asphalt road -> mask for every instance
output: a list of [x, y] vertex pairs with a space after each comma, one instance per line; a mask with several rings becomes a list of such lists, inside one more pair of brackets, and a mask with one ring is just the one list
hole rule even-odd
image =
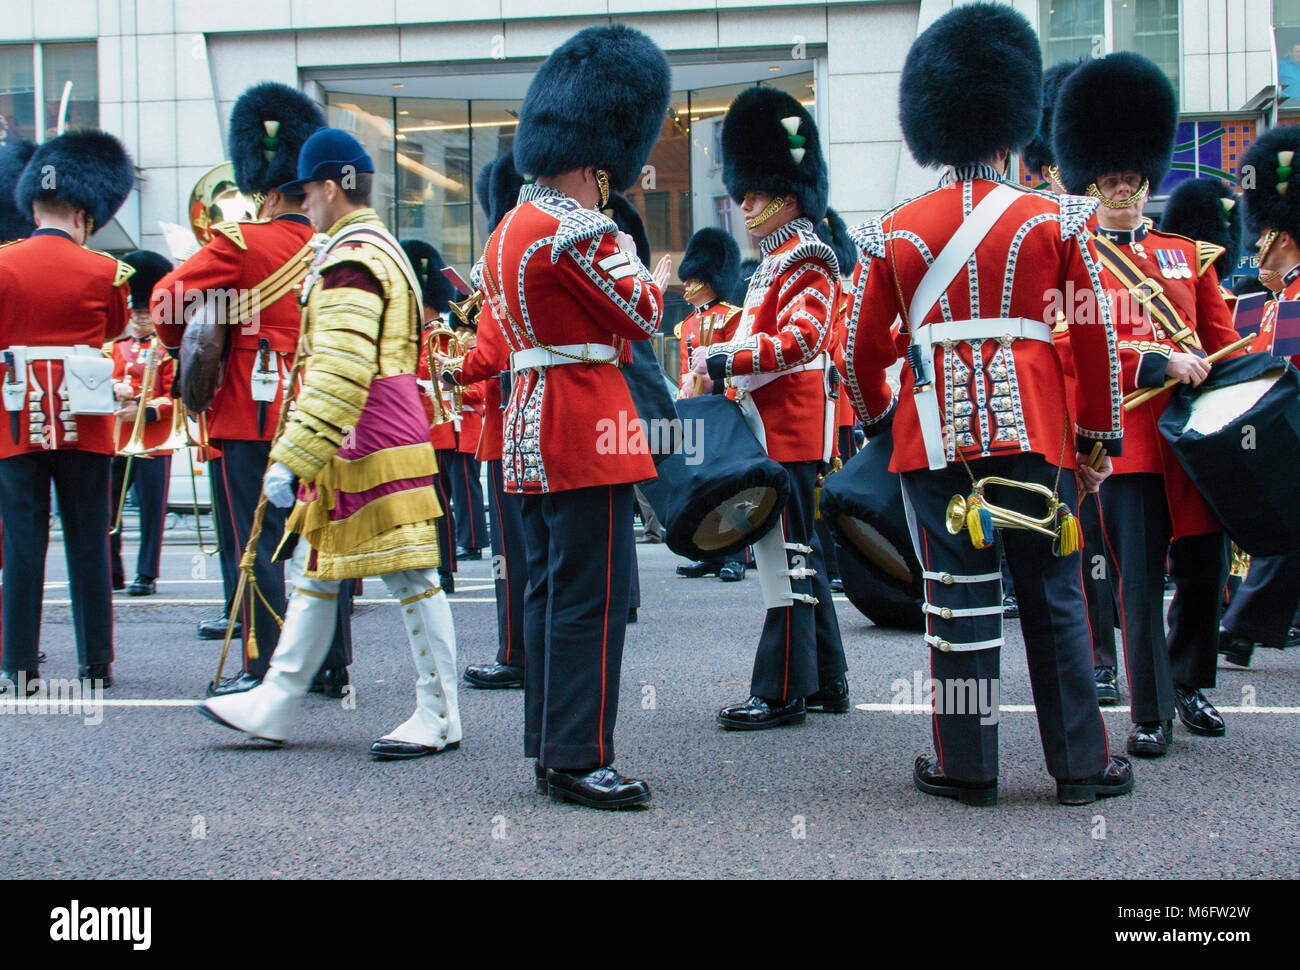
[[[522, 756], [522, 692], [461, 690], [465, 739], [459, 751], [407, 763], [371, 763], [367, 745], [410, 714], [413, 675], [400, 620], [378, 581], [369, 581], [354, 619], [356, 707], [314, 696], [304, 705], [297, 741], [277, 751], [246, 741], [189, 710], [215, 669], [219, 644], [195, 639], [195, 621], [220, 609], [219, 571], [194, 547], [191, 528], [169, 531], [158, 596], [136, 600], [117, 593], [115, 683], [100, 714], [0, 710], [0, 872], [11, 877], [705, 877], [1295, 877], [1300, 871], [1300, 828], [1294, 818], [1300, 763], [1300, 653], [1261, 651], [1251, 670], [1223, 669], [1213, 699], [1226, 708], [1253, 702], [1253, 712], [1229, 712], [1227, 737], [1195, 738], [1179, 726], [1168, 758], [1138, 763], [1136, 793], [1081, 808], [1059, 807], [1042, 761], [1018, 627], [1010, 622], [1003, 658], [1000, 801], [995, 809], [974, 809], [916, 792], [910, 762], [930, 745], [927, 715], [890, 706], [902, 693], [895, 683], [928, 677], [928, 655], [916, 635], [876, 629], [845, 601], [838, 602], [854, 705], [878, 705], [839, 716], [809, 715], [806, 725], [756, 733], [725, 733], [713, 723], [717, 708], [745, 697], [761, 616], [757, 578], [731, 585], [675, 577], [676, 558], [663, 546], [639, 546], [643, 607], [627, 638], [617, 734], [617, 767], [651, 782], [655, 798], [642, 812], [605, 813], [552, 803], [534, 791], [530, 764]], [[493, 658], [496, 632], [488, 562], [463, 564], [453, 602], [461, 666]], [[53, 542], [48, 563], [43, 641], [47, 677], [72, 677], [77, 672], [61, 544]], [[1122, 751], [1129, 715], [1118, 709], [1105, 714], [1113, 751]]]

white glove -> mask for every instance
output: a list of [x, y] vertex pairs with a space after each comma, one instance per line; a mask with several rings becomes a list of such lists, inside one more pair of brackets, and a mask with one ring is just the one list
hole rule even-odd
[[264, 478], [263, 490], [269, 502], [278, 508], [288, 508], [294, 505], [296, 498], [294, 486], [294, 473], [286, 466], [276, 461], [267, 471]]

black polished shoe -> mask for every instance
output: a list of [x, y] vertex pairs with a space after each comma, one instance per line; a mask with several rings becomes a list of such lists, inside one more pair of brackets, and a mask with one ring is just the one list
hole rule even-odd
[[459, 748], [459, 742], [451, 742], [441, 747], [426, 746], [414, 743], [388, 739], [381, 739], [372, 743], [370, 751], [373, 760], [381, 761], [388, 760], [407, 760], [434, 755]]
[[1176, 588], [1175, 580], [1169, 574], [1165, 574], [1163, 584], [1164, 592], [1174, 592]]
[[215, 685], [208, 683], [204, 696], [212, 697], [245, 692], [261, 684], [261, 678], [242, 672], [240, 675], [223, 679]]
[[99, 664], [79, 665], [78, 672], [78, 678], [92, 686], [97, 686], [102, 689], [109, 689], [113, 686], [111, 663], [106, 663]]
[[121, 591], [127, 588], [124, 576], [114, 576], [112, 579], [112, 589], [115, 591]]
[[[197, 634], [200, 639], [207, 640], [224, 640], [228, 623], [227, 617], [215, 617], [200, 622], [197, 627]], [[232, 639], [242, 639], [243, 632], [242, 621], [236, 620], [232, 634]]]
[[1284, 641], [1281, 645], [1279, 649], [1288, 649], [1300, 647], [1300, 628], [1294, 627], [1289, 628]]
[[462, 677], [467, 686], [480, 689], [501, 689], [522, 688], [524, 684], [524, 668], [519, 666], [510, 666], [495, 663], [491, 664], [467, 666]]
[[309, 693], [322, 693], [326, 698], [339, 699], [344, 696], [346, 688], [350, 682], [348, 670], [345, 666], [336, 668], [324, 668], [317, 673], [309, 689]]
[[536, 791], [541, 794], [547, 794], [549, 790], [547, 775], [547, 770], [534, 759], [534, 775]]
[[843, 581], [841, 577], [837, 576], [830, 579], [829, 584], [831, 591], [835, 593], [842, 593], [844, 589]]
[[1226, 733], [1226, 725], [1222, 716], [1208, 700], [1200, 688], [1190, 688], [1175, 684], [1174, 689], [1175, 706], [1179, 719], [1190, 732], [1209, 737], [1220, 737]]
[[744, 580], [746, 573], [746, 567], [742, 562], [736, 561], [727, 561], [718, 572], [719, 579], [724, 582], [735, 582]]
[[707, 561], [698, 561], [676, 567], [676, 575], [688, 578], [701, 578], [708, 575], [719, 575], [724, 564], [721, 560], [709, 560]]
[[925, 793], [955, 799], [966, 805], [981, 807], [995, 806], [997, 801], [997, 780], [980, 783], [955, 781], [944, 775], [939, 765], [937, 756], [930, 754], [917, 756], [914, 765], [914, 783], [919, 790]]
[[20, 694], [25, 697], [30, 697], [38, 693], [41, 687], [40, 670], [21, 670], [19, 671], [0, 671], [0, 696], [12, 695], [16, 697]]
[[807, 717], [804, 698], [796, 698], [784, 703], [752, 695], [746, 702], [725, 707], [717, 715], [718, 724], [728, 730], [758, 730], [772, 728], [785, 724], [802, 724]]
[[38, 666], [44, 664], [49, 660], [45, 652], [42, 651], [37, 653], [37, 662]]
[[602, 809], [624, 809], [648, 802], [652, 796], [647, 782], [622, 777], [611, 765], [586, 772], [568, 772], [551, 769], [546, 772], [550, 798], [555, 801], [571, 801], [588, 807]]
[[1020, 613], [1016, 596], [1009, 594], [1003, 597], [1003, 617], [1007, 619], [1014, 619], [1019, 618]]
[[1247, 638], [1238, 636], [1225, 629], [1220, 628], [1219, 635], [1218, 653], [1228, 662], [1241, 667], [1249, 667], [1256, 644]]
[[1111, 756], [1107, 767], [1099, 774], [1086, 779], [1074, 780], [1057, 780], [1057, 802], [1066, 805], [1080, 805], [1092, 803], [1097, 799], [1125, 794], [1132, 791], [1134, 787], [1134, 778], [1131, 764], [1128, 759], [1121, 756]]
[[1120, 697], [1117, 682], [1116, 668], [1110, 667], [1097, 667], [1094, 671], [1095, 687], [1099, 706], [1112, 706], [1118, 704]]
[[837, 714], [847, 713], [850, 709], [849, 690], [846, 675], [841, 675], [838, 679], [805, 698], [804, 702], [806, 710]]
[[1135, 724], [1127, 740], [1126, 748], [1129, 754], [1142, 757], [1160, 757], [1166, 754], [1172, 739], [1173, 723], [1171, 718], [1165, 721], [1147, 722]]
[[438, 574], [440, 578], [439, 583], [443, 592], [449, 595], [454, 594], [455, 590], [454, 576], [451, 572], [441, 573]]
[[142, 576], [137, 576], [126, 590], [129, 596], [143, 596], [154, 595], [156, 592], [156, 579]]
[[457, 561], [479, 561], [483, 558], [481, 549], [469, 549], [462, 547], [457, 547], [455, 557]]

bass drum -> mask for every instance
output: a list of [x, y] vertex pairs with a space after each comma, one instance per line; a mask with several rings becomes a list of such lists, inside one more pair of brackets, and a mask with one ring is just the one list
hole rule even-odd
[[877, 626], [914, 631], [923, 631], [921, 567], [915, 555], [907, 526], [899, 478], [887, 468], [892, 455], [892, 435], [888, 431], [872, 438], [840, 471], [826, 477], [820, 492], [819, 513], [836, 538], [841, 576], [847, 599]]
[[1217, 361], [1199, 388], [1180, 384], [1160, 418], [1159, 427], [1185, 470], [1233, 541], [1251, 555], [1265, 557], [1288, 555], [1300, 547], [1300, 506], [1290, 472], [1300, 466], [1300, 375], [1288, 361], [1263, 354], [1253, 354]]
[[739, 552], [766, 535], [778, 522], [789, 496], [789, 476], [782, 466], [768, 457], [734, 402], [719, 394], [676, 401], [676, 410], [683, 432], [682, 445], [657, 464], [658, 478], [639, 486], [665, 527], [665, 542], [675, 554], [696, 560], [720, 558]]

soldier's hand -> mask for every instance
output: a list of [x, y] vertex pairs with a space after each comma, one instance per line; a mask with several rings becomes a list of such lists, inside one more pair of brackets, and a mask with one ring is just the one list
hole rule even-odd
[[1076, 453], [1078, 468], [1078, 484], [1083, 491], [1092, 494], [1096, 494], [1104, 480], [1109, 477], [1113, 470], [1113, 466], [1111, 460], [1108, 456], [1103, 458], [1096, 469], [1088, 466], [1089, 456], [1082, 453]]
[[622, 251], [630, 255], [636, 256], [636, 246], [635, 241], [627, 232], [618, 231], [616, 235], [617, 244]]
[[130, 384], [123, 382], [114, 382], [113, 388], [115, 399], [119, 401], [126, 401], [131, 399], [135, 396]]
[[708, 348], [702, 347], [698, 347], [692, 352], [691, 361], [691, 369], [692, 373], [704, 376], [708, 376], [708, 368], [707, 364], [708, 356]]
[[263, 490], [269, 502], [278, 508], [288, 508], [294, 505], [296, 498], [295, 491], [293, 487], [294, 473], [285, 465], [275, 461], [267, 471], [264, 478]]
[[116, 414], [117, 418], [124, 422], [134, 422], [138, 411], [138, 404], [133, 399], [130, 402], [117, 410]]
[[672, 266], [671, 256], [666, 254], [661, 259], [656, 266], [652, 274], [656, 284], [662, 292], [667, 287]]
[[1184, 384], [1190, 383], [1194, 386], [1199, 386], [1209, 374], [1211, 366], [1204, 358], [1192, 354], [1176, 352], [1171, 354], [1165, 370], [1166, 380], [1175, 379]]

